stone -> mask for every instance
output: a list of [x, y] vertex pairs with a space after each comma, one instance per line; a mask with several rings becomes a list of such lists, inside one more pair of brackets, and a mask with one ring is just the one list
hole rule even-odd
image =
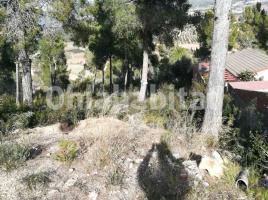
[[198, 175], [200, 175], [200, 171], [197, 165], [196, 161], [188, 160], [186, 161], [185, 161], [182, 163], [185, 168], [186, 172], [187, 170], [188, 175], [194, 178], [195, 177]]
[[139, 164], [143, 162], [143, 159], [136, 159], [134, 162], [137, 164]]
[[212, 156], [219, 164], [223, 164], [224, 162], [220, 154], [216, 151], [214, 151], [213, 153], [212, 151]]
[[203, 182], [204, 187], [209, 187], [209, 183], [205, 182]]
[[61, 193], [57, 190], [50, 190], [49, 192], [48, 190], [47, 197], [48, 200], [61, 199]]
[[203, 156], [200, 163], [199, 168], [201, 170], [207, 170], [210, 175], [219, 178], [223, 175], [223, 161], [220, 156], [216, 153], [215, 152], [212, 156], [212, 157], [207, 156]]
[[67, 189], [73, 186], [74, 186], [77, 181], [77, 178], [70, 178], [72, 179], [67, 180], [64, 185], [64, 188]]
[[71, 168], [70, 167], [69, 172], [74, 172], [75, 170], [75, 168]]
[[91, 191], [93, 192], [90, 192], [89, 196], [89, 200], [97, 200], [98, 194], [96, 191]]
[[155, 150], [152, 154], [152, 158], [155, 159], [157, 159], [158, 155], [158, 154]]
[[198, 173], [195, 178], [197, 179], [195, 180], [202, 181], [203, 180], [203, 176], [200, 171], [199, 175]]
[[265, 173], [264, 176], [261, 181], [262, 186], [268, 189], [268, 177]]
[[175, 153], [175, 154], [172, 155], [177, 159], [181, 158], [179, 153]]
[[129, 169], [132, 169], [133, 167], [133, 163], [130, 163], [129, 165]]
[[96, 170], [95, 169], [92, 173], [93, 176], [98, 175], [98, 171]]

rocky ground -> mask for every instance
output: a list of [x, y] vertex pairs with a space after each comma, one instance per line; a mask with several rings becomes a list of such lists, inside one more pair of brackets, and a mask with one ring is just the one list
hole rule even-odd
[[[211, 153], [202, 144], [199, 139], [189, 141], [181, 136], [171, 136], [163, 129], [153, 129], [143, 125], [140, 121], [133, 118], [126, 122], [110, 118], [100, 118], [98, 119], [88, 119], [80, 122], [74, 130], [68, 133], [63, 133], [59, 128], [59, 124], [18, 132], [16, 138], [13, 142], [30, 146], [36, 150], [36, 155], [22, 166], [8, 173], [0, 170], [0, 199], [7, 200], [13, 200], [18, 199], [23, 200], [34, 199], [63, 200], [80, 199], [94, 200], [133, 199], [222, 199], [247, 199], [231, 185], [223, 188], [217, 188], [218, 178], [210, 177], [208, 173], [198, 167], [200, 156]], [[62, 162], [56, 159], [56, 154], [61, 151], [59, 144], [63, 140], [77, 143], [78, 154], [72, 162]], [[35, 177], [39, 174], [46, 174], [45, 179], [39, 178], [33, 179], [31, 188], [25, 178], [31, 176]]]

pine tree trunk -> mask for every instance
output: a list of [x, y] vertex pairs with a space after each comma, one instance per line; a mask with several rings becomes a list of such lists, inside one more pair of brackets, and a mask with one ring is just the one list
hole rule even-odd
[[124, 87], [125, 91], [127, 90], [128, 80], [128, 68], [127, 71], [125, 73], [124, 83]]
[[231, 5], [232, 0], [216, 0], [215, 9], [215, 16], [214, 27], [212, 48], [210, 72], [207, 93], [207, 101], [205, 115], [202, 128], [202, 132], [218, 137], [218, 135], [222, 125], [222, 113], [224, 93], [224, 76], [225, 66], [228, 48], [229, 26], [230, 22], [229, 20]]
[[51, 66], [51, 72], [50, 70], [51, 74], [51, 86], [57, 85], [56, 84], [56, 77], [57, 63], [55, 57], [53, 57], [53, 66]]
[[94, 77], [92, 87], [92, 94], [95, 95], [95, 88], [96, 80], [97, 72], [97, 68], [95, 68]]
[[23, 102], [24, 104], [29, 106], [32, 107], [33, 101], [33, 93], [32, 84], [31, 67], [31, 61], [25, 50], [21, 50], [19, 53], [19, 61], [21, 65], [22, 69], [22, 84], [23, 98]]
[[102, 92], [104, 95], [105, 85], [104, 87], [105, 83], [105, 63], [102, 67]]
[[112, 60], [112, 56], [109, 56], [110, 71], [110, 94], [114, 93], [113, 92], [113, 71]]
[[143, 54], [143, 66], [142, 70], [141, 85], [139, 96], [139, 101], [142, 102], [144, 101], [146, 97], [146, 93], [148, 82], [148, 76], [149, 60], [149, 56], [148, 51], [145, 47]]
[[125, 91], [129, 88], [130, 76], [130, 67], [127, 59], [125, 59], [124, 62], [124, 87]]
[[20, 63], [16, 62], [16, 103], [18, 107], [20, 104], [20, 75], [19, 68], [19, 64]]

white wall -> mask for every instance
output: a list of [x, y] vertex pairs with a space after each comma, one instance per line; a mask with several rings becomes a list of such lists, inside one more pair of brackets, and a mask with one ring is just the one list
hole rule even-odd
[[257, 73], [257, 79], [262, 78], [263, 76], [263, 81], [268, 81], [268, 69], [261, 71]]

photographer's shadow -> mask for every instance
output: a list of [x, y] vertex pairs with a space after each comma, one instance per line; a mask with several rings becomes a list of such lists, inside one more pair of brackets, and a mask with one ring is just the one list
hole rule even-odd
[[150, 200], [160, 200], [164, 199], [169, 200], [179, 200], [184, 199], [186, 194], [189, 192], [190, 188], [188, 179], [188, 175], [183, 165], [182, 166], [183, 159], [176, 159], [172, 154], [168, 148], [167, 144], [162, 143], [160, 144], [154, 144], [145, 157], [140, 165], [138, 169], [138, 181], [140, 186], [146, 194], [147, 198]]

